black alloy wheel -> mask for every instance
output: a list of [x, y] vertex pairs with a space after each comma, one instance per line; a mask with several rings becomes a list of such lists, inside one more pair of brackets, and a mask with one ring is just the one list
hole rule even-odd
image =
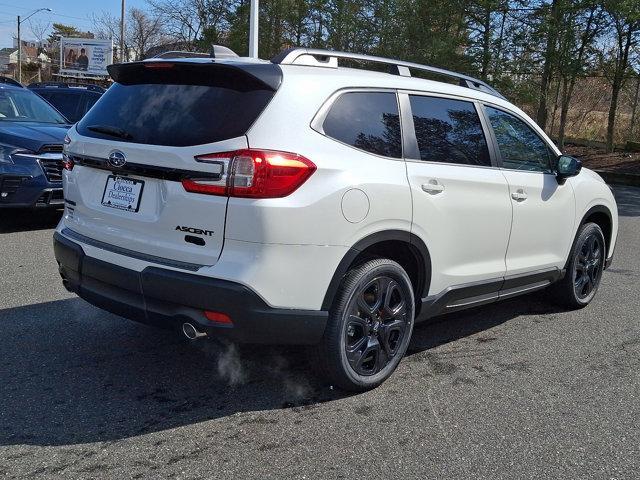
[[589, 304], [595, 296], [601, 282], [607, 250], [604, 236], [601, 228], [596, 223], [586, 223], [579, 228], [566, 264], [564, 278], [549, 287], [548, 291], [555, 302], [565, 307], [574, 308], [582, 308]]
[[404, 269], [395, 261], [380, 258], [370, 260], [354, 267], [343, 278], [329, 313], [328, 321], [321, 344], [316, 349], [316, 366], [328, 381], [344, 390], [363, 391], [375, 388], [391, 376], [407, 350], [413, 329], [415, 310], [415, 302], [412, 283]]
[[592, 294], [599, 284], [603, 269], [602, 265], [604, 254], [604, 245], [595, 231], [585, 238], [577, 253], [577, 257], [574, 269], [574, 283], [575, 293], [578, 298], [582, 300], [586, 299]]
[[387, 275], [382, 275], [371, 280], [359, 289], [351, 300], [347, 312], [347, 318], [344, 324], [344, 343], [345, 353], [351, 367], [358, 375], [368, 376], [376, 374], [385, 368], [398, 352], [409, 326], [407, 301], [397, 281]]

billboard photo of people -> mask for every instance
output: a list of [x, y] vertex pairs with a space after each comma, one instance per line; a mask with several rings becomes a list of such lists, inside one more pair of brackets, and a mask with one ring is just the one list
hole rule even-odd
[[88, 75], [93, 75], [104, 76], [108, 75], [106, 68], [112, 62], [113, 54], [112, 40], [102, 40], [78, 38], [63, 38], [61, 40], [61, 73], [82, 73]]

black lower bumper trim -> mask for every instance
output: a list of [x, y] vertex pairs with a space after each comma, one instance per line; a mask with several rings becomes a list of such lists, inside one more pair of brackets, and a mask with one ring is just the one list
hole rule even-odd
[[[318, 311], [279, 309], [268, 306], [254, 291], [239, 283], [156, 267], [147, 267], [141, 273], [86, 256], [81, 246], [56, 232], [54, 236], [54, 251], [65, 286], [92, 304], [123, 317], [148, 324], [175, 329], [185, 322], [190, 322], [209, 334], [244, 343], [281, 344], [316, 344], [322, 339], [328, 315], [326, 311]], [[233, 322], [233, 326], [214, 324], [208, 321], [203, 314], [204, 310], [220, 312], [229, 316]]]

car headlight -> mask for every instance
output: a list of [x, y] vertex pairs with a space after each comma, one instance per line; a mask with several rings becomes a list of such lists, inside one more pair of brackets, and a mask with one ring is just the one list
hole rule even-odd
[[0, 164], [13, 164], [14, 160], [13, 155], [20, 154], [33, 154], [33, 152], [23, 149], [18, 148], [14, 146], [6, 145], [0, 145]]

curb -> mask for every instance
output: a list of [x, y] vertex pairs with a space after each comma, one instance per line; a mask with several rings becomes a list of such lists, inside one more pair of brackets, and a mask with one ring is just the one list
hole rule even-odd
[[598, 170], [594, 171], [604, 179], [606, 183], [611, 184], [631, 186], [635, 186], [640, 187], [640, 175], [636, 174], [629, 174]]

